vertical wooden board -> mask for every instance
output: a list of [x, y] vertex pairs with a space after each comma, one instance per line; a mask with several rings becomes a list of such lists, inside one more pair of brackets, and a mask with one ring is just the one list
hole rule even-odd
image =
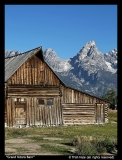
[[68, 103], [72, 103], [72, 98], [71, 100], [72, 93], [71, 89], [69, 89], [68, 102]]
[[62, 111], [62, 106], [61, 99], [59, 99], [59, 111], [60, 119], [60, 123], [61, 125], [63, 121], [62, 116], [63, 118]]
[[39, 105], [39, 114], [38, 112], [39, 116], [40, 125], [43, 125], [42, 120], [42, 116], [41, 107]]
[[[37, 85], [37, 66], [38, 68], [37, 64], [36, 63], [35, 73], [35, 85]], [[37, 62], [35, 58], [35, 63]]]
[[54, 123], [56, 126], [56, 110], [55, 106], [53, 106], [54, 112]]
[[33, 126], [35, 123], [35, 113], [34, 108], [35, 110], [34, 103], [34, 98], [32, 98], [32, 116]]
[[37, 84], [39, 84], [39, 68], [38, 59], [37, 62]]
[[53, 118], [53, 125], [55, 125], [55, 109], [53, 105], [52, 108], [53, 114], [52, 112]]
[[82, 103], [79, 101], [81, 101], [80, 94], [80, 92], [78, 92], [78, 103]]
[[49, 82], [48, 80], [50, 86], [52, 83], [52, 76], [51, 71], [48, 66], [49, 77], [48, 75]]
[[66, 87], [65, 97], [66, 95], [66, 103], [68, 103], [68, 94], [67, 96], [68, 89]]
[[19, 70], [19, 84], [21, 84], [21, 67], [17, 70]]
[[[35, 80], [35, 85], [37, 85], [37, 69], [36, 67], [35, 69], [35, 77], [34, 82]], [[37, 65], [35, 66], [37, 67]], [[35, 63], [36, 63], [36, 62], [35, 61]]]
[[9, 113], [9, 125], [12, 126], [12, 114], [11, 116], [12, 112], [11, 113], [12, 106], [11, 108], [12, 102], [10, 98], [10, 100]]
[[46, 123], [46, 115], [45, 106], [43, 106], [43, 118], [44, 126]]
[[49, 125], [49, 106], [46, 107], [47, 111], [47, 125]]
[[31, 123], [30, 118], [30, 106], [31, 108], [30, 103], [31, 98], [28, 98], [28, 117], [29, 127]]
[[51, 115], [52, 121], [52, 125], [54, 125], [54, 113], [53, 106], [51, 106]]
[[24, 81], [25, 83], [23, 84], [29, 84], [29, 79], [28, 66], [28, 60], [25, 64], [24, 79]]
[[41, 111], [41, 112], [40, 116], [42, 121], [42, 125], [45, 125], [44, 118], [44, 107], [42, 105], [41, 108], [40, 107]]
[[19, 78], [20, 76], [19, 80], [19, 84], [21, 84], [21, 66], [19, 69]]
[[46, 117], [47, 120], [47, 125], [49, 125], [49, 106], [46, 107], [47, 112], [46, 110], [47, 114], [47, 117], [46, 115], [47, 118]]
[[105, 105], [101, 104], [101, 115], [102, 123], [105, 123], [105, 113], [104, 106]]
[[32, 103], [31, 108], [31, 122], [33, 126], [34, 124], [34, 107], [33, 102], [33, 98], [31, 98], [31, 105]]
[[39, 108], [38, 112], [39, 110], [38, 116], [39, 114], [39, 120], [41, 127], [43, 125], [42, 116], [42, 111], [40, 110], [42, 110], [40, 106]]
[[16, 125], [15, 124], [15, 110], [14, 101], [14, 97], [12, 100], [12, 126]]
[[47, 125], [47, 106], [44, 106], [45, 116], [44, 115], [45, 125]]
[[34, 96], [33, 100], [34, 100], [33, 106], [34, 104], [34, 126], [36, 123], [36, 109], [37, 105], [36, 102], [36, 98]]
[[47, 68], [46, 72], [47, 71], [45, 76], [47, 81], [46, 81], [49, 86], [50, 84], [50, 71], [48, 66]]
[[50, 125], [51, 124], [50, 113], [50, 105], [48, 108], [48, 124]]
[[64, 103], [66, 103], [66, 87], [64, 87]]
[[28, 83], [30, 86], [31, 82], [30, 84], [31, 79], [30, 74], [30, 70], [29, 66], [30, 66], [29, 60], [28, 59], [27, 64], [26, 77], [28, 74]]
[[65, 89], [63, 85], [62, 88], [62, 103], [65, 103]]
[[50, 125], [52, 125], [52, 111], [51, 113], [52, 109], [52, 106], [49, 107], [50, 117]]
[[25, 63], [22, 65], [23, 69], [23, 83], [21, 84], [24, 84], [24, 73], [25, 67]]
[[60, 100], [60, 96], [58, 99], [58, 106], [59, 118], [59, 122], [57, 123], [61, 124], [61, 109]]
[[[48, 78], [49, 77], [47, 67], [45, 67], [44, 72], [44, 84], [45, 86], [48, 82], [49, 81]], [[48, 76], [47, 77], [47, 75], [48, 75]]]
[[47, 125], [49, 125], [49, 106], [45, 107], [47, 108]]
[[60, 106], [59, 102], [59, 98], [57, 98], [57, 124], [61, 123], [60, 122], [60, 112], [59, 108]]
[[31, 122], [33, 126], [34, 124], [34, 107], [33, 103], [33, 99], [32, 97], [32, 101], [31, 112]]
[[51, 125], [51, 106], [49, 106], [49, 125]]
[[84, 103], [84, 94], [82, 92], [82, 103]]
[[23, 67], [21, 65], [20, 70], [21, 80], [21, 84], [23, 84]]
[[54, 105], [55, 104], [54, 106], [55, 110], [55, 120], [56, 126], [58, 122], [57, 121], [59, 115], [58, 114], [57, 101], [56, 97], [54, 100], [55, 101]]
[[26, 124], [29, 125], [28, 118], [28, 98], [26, 98]]
[[39, 121], [39, 107], [37, 105], [36, 110], [36, 121]]
[[20, 69], [18, 69], [18, 84], [20, 84]]
[[7, 115], [7, 126], [9, 126], [9, 97], [6, 102], [6, 107], [7, 113], [6, 111]]

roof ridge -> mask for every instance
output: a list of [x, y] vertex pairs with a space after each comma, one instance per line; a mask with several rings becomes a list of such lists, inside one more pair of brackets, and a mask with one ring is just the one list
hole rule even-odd
[[25, 54], [29, 52], [39, 48], [42, 47], [42, 46], [38, 47], [37, 47], [33, 49], [29, 50], [25, 52], [19, 52], [21, 53], [13, 56], [7, 57], [3, 58], [5, 59], [12, 58], [18, 56], [23, 55], [21, 54]]

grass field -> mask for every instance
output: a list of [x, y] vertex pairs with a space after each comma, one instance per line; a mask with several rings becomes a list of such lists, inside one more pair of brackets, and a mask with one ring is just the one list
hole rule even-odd
[[[35, 143], [39, 145], [41, 147], [36, 151], [41, 152], [50, 152], [53, 154], [70, 155], [68, 154], [73, 155], [73, 152], [70, 151], [76, 148], [72, 145], [73, 138], [79, 136], [86, 137], [90, 139], [96, 137], [104, 139], [104, 138], [109, 137], [110, 140], [117, 142], [117, 111], [115, 110], [109, 110], [108, 114], [109, 118], [109, 122], [106, 124], [98, 125], [94, 125], [70, 126], [64, 126], [44, 127], [38, 127], [18, 128], [5, 128], [5, 141], [11, 139], [16, 139], [16, 140], [20, 138], [27, 139], [29, 139], [31, 143]], [[27, 152], [28, 149], [24, 149], [21, 145], [19, 149], [18, 147], [17, 150], [18, 152], [23, 154], [23, 153]], [[9, 154], [7, 151], [6, 154]], [[7, 142], [6, 145], [7, 147]]]

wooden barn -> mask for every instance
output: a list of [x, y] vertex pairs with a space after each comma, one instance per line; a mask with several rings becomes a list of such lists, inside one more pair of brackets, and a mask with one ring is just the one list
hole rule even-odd
[[5, 123], [5, 127], [17, 127], [37, 125], [38, 126], [47, 126], [62, 125], [85, 124], [93, 124], [108, 123], [108, 107], [109, 103], [99, 98], [78, 90], [72, 88], [65, 85], [65, 84], [56, 74], [49, 66], [45, 61], [43, 55], [42, 47], [37, 48], [33, 49], [15, 56], [5, 58], [5, 80], [4, 87], [5, 107], [4, 111], [5, 117], [4, 121]]

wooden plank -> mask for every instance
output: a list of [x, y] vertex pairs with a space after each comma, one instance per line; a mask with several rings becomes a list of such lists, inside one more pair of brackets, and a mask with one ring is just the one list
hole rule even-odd
[[15, 108], [14, 103], [14, 99], [12, 99], [12, 126], [16, 125], [15, 124]]
[[28, 65], [28, 60], [26, 63], [25, 74], [24, 72], [24, 77], [25, 81], [24, 79], [26, 85], [29, 85], [30, 84], [29, 73], [29, 68], [27, 67]]

